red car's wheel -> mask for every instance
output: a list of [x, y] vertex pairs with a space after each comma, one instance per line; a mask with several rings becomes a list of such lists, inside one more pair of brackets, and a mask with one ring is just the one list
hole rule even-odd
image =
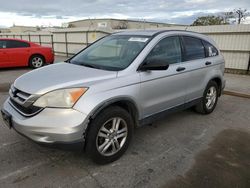
[[42, 67], [45, 63], [44, 57], [40, 55], [34, 55], [32, 56], [31, 57], [29, 62], [29, 66], [34, 69]]

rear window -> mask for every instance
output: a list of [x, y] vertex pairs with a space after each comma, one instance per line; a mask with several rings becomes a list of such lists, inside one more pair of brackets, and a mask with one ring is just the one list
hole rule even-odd
[[30, 45], [29, 44], [25, 42], [12, 40], [8, 40], [7, 43], [7, 48], [23, 48], [30, 47]]
[[186, 60], [186, 61], [198, 59], [205, 58], [205, 50], [203, 44], [201, 40], [197, 38], [187, 36], [183, 36], [182, 38], [184, 46], [184, 60]]
[[206, 54], [206, 58], [207, 57], [217, 56], [218, 55], [218, 51], [213, 45], [206, 41], [202, 41], [205, 47]]

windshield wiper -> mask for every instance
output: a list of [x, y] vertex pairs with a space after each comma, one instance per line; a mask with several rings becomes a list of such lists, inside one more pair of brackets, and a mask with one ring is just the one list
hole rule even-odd
[[88, 67], [98, 69], [100, 69], [100, 67], [96, 65], [84, 63], [79, 64], [86, 67]]

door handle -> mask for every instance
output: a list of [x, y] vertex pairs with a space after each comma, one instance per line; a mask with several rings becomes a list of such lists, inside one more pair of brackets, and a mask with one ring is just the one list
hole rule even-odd
[[184, 67], [179, 67], [175, 70], [178, 72], [184, 71], [186, 68]]
[[211, 65], [213, 63], [208, 61], [204, 64], [207, 65]]

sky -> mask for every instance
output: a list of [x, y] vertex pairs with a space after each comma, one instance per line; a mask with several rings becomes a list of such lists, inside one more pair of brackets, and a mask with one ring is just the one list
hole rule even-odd
[[[250, 12], [250, 0], [173, 0], [143, 0], [139, 1], [133, 0], [60, 0], [0, 0], [0, 27], [9, 27], [13, 25], [40, 26], [60, 26], [64, 23], [81, 19], [96, 18], [106, 18], [129, 19], [152, 21], [181, 24], [191, 24], [197, 17], [212, 14], [220, 14], [226, 11], [231, 11], [237, 8], [247, 8]], [[250, 16], [245, 21], [245, 23], [250, 23]]]

